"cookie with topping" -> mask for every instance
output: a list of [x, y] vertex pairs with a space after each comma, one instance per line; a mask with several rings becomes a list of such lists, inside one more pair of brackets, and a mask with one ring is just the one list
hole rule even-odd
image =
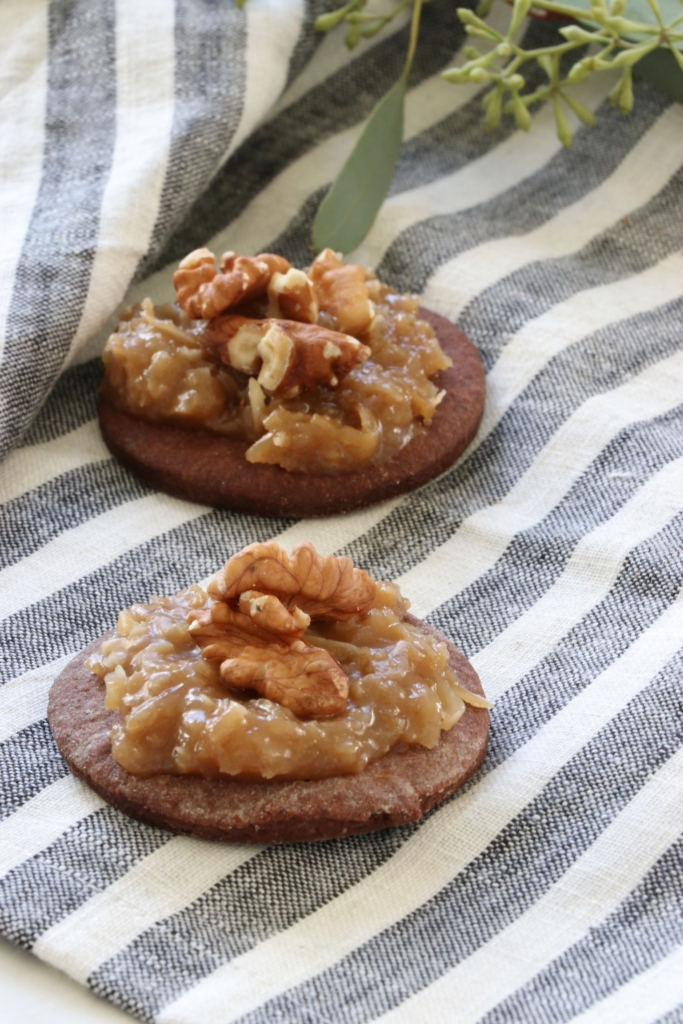
[[105, 375], [99, 403], [100, 424], [112, 454], [150, 485], [191, 501], [269, 516], [318, 516], [350, 511], [414, 489], [447, 469], [473, 438], [484, 407], [484, 371], [476, 349], [452, 323], [420, 307], [418, 297], [398, 294], [363, 267], [346, 263], [327, 249], [304, 271], [292, 267], [283, 257], [265, 254], [250, 258], [226, 252], [218, 263], [207, 248], [190, 253], [176, 272], [177, 305], [155, 307], [150, 299], [125, 312], [104, 350]]
[[489, 707], [474, 669], [446, 637], [409, 614], [408, 603], [394, 584], [377, 581], [342, 557], [320, 555], [306, 542], [288, 554], [273, 542], [251, 545], [229, 560], [205, 587], [194, 585], [169, 598], [158, 598], [122, 611], [115, 631], [95, 643], [64, 670], [51, 689], [48, 718], [57, 743], [71, 769], [114, 806], [142, 821], [209, 839], [246, 842], [290, 842], [350, 835], [413, 821], [460, 786], [481, 763], [488, 741]]

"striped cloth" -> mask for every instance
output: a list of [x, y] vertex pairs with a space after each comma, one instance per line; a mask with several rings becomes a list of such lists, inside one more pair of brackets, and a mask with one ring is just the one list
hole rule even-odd
[[[407, 102], [406, 136], [390, 198], [357, 257], [398, 288], [424, 291], [426, 305], [456, 320], [480, 348], [488, 376], [488, 404], [478, 437], [456, 467], [418, 492], [360, 513], [323, 521], [268, 521], [183, 503], [143, 487], [107, 455], [94, 418], [99, 351], [116, 307], [145, 295], [168, 297], [173, 261], [199, 244], [251, 253], [268, 248], [305, 263], [312, 214], [375, 102], [399, 73], [406, 45], [406, 20], [349, 55], [338, 38], [313, 39], [305, 0], [250, 0], [241, 12], [228, 0], [4, 0], [1, 15], [0, 159], [5, 203], [0, 297], [3, 464], [0, 468], [0, 927], [5, 935], [144, 1021], [174, 1024], [365, 1022], [671, 1024], [683, 1022], [683, 761], [681, 509], [683, 505], [683, 108], [641, 83], [634, 111], [624, 119], [607, 102], [610, 80], [586, 81], [578, 92], [597, 117], [597, 129], [578, 126], [571, 149], [560, 147], [549, 110], [537, 111], [528, 136], [507, 122], [490, 135], [483, 130], [476, 86], [451, 88], [438, 76], [464, 42], [449, 0], [427, 5]], [[343, 552], [377, 576], [397, 580], [418, 613], [458, 641], [496, 702], [486, 763], [465, 790], [414, 825], [328, 843], [262, 848], [202, 843], [143, 826], [117, 813], [70, 776], [51, 739], [44, 713], [50, 681], [76, 652], [112, 625], [120, 608], [202, 578], [246, 543], [274, 537], [287, 546], [308, 537], [324, 552]], [[533, 23], [526, 31], [540, 41], [556, 30]]]

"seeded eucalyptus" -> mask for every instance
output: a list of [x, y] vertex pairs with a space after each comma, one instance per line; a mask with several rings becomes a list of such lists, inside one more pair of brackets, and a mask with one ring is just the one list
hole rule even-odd
[[407, 7], [414, 3], [414, 0], [401, 0], [388, 15], [373, 14], [362, 9], [366, 6], [367, 0], [352, 0], [335, 11], [318, 16], [314, 24], [314, 31], [326, 33], [344, 21], [349, 25], [345, 41], [348, 49], [354, 49], [363, 38], [370, 38], [377, 35], [399, 14]]
[[[512, 113], [519, 128], [528, 130], [531, 121], [528, 108], [535, 103], [550, 101], [553, 106], [558, 136], [565, 146], [571, 145], [572, 135], [564, 111], [570, 107], [584, 124], [594, 125], [594, 114], [572, 96], [571, 87], [596, 72], [614, 70], [619, 71], [619, 77], [608, 98], [625, 114], [631, 110], [633, 103], [632, 74], [634, 65], [659, 47], [669, 51], [683, 72], [683, 56], [679, 48], [683, 42], [683, 13], [678, 13], [666, 23], [657, 0], [645, 0], [657, 23], [624, 17], [627, 0], [612, 0], [609, 8], [604, 0], [590, 0], [590, 7], [577, 3], [558, 3], [553, 0], [515, 0], [506, 35], [497, 32], [485, 20], [492, 5], [491, 0], [484, 0], [476, 13], [466, 8], [459, 8], [457, 13], [468, 35], [485, 40], [488, 45], [484, 52], [471, 46], [465, 48], [466, 64], [444, 72], [442, 76], [453, 83], [472, 82], [492, 85], [482, 99], [487, 129], [497, 127], [503, 113]], [[526, 51], [515, 40], [519, 27], [533, 7], [538, 10], [580, 19], [583, 24], [575, 24], [559, 29], [566, 42]], [[542, 69], [548, 81], [537, 89], [525, 92], [526, 80], [521, 72], [525, 64], [535, 61]], [[564, 55], [590, 46], [589, 53], [571, 65], [565, 76], [560, 72], [560, 61]]]
[[[504, 35], [487, 21], [495, 0], [480, 0], [476, 11], [462, 7], [455, 11], [469, 37], [481, 42], [464, 47], [465, 64], [442, 72], [447, 82], [481, 84], [485, 128], [495, 129], [505, 114], [512, 115], [518, 127], [527, 131], [531, 125], [530, 106], [551, 103], [558, 137], [565, 146], [571, 145], [572, 133], [566, 114], [571, 110], [584, 125], [594, 125], [595, 115], [577, 99], [572, 87], [596, 73], [610, 71], [619, 73], [608, 99], [625, 115], [633, 106], [632, 76], [635, 72], [679, 101], [683, 101], [683, 0], [509, 0], [509, 25]], [[355, 248], [367, 234], [390, 187], [402, 140], [405, 91], [418, 37], [423, 0], [399, 0], [388, 15], [366, 11], [368, 0], [350, 0], [335, 10], [318, 16], [313, 29], [321, 34], [346, 25], [346, 46], [353, 50], [361, 40], [376, 36], [405, 9], [413, 7], [406, 62], [400, 78], [374, 108], [355, 146], [318, 211], [313, 225], [312, 246], [317, 251], [327, 246], [346, 253]], [[572, 19], [574, 23], [559, 30], [563, 43], [525, 50], [517, 37], [528, 14]], [[529, 70], [536, 65], [546, 80], [537, 88], [529, 87]], [[241, 7], [246, 0], [235, 0]]]

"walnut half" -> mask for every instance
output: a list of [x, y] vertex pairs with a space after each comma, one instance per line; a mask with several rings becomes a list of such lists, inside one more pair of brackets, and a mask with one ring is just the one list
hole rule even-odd
[[218, 600], [229, 601], [252, 589], [277, 595], [288, 607], [295, 605], [315, 619], [342, 621], [368, 612], [377, 594], [377, 582], [363, 570], [354, 567], [350, 559], [342, 556], [321, 556], [310, 542], [303, 542], [295, 547], [289, 556], [275, 541], [250, 545], [229, 560], [221, 570], [213, 576], [207, 588], [210, 595]]
[[239, 611], [221, 601], [210, 609], [194, 613], [190, 625], [190, 635], [201, 648], [204, 659], [220, 662], [220, 676], [226, 684], [237, 689], [253, 689], [261, 695], [288, 708], [300, 717], [324, 717], [339, 713], [344, 709], [348, 695], [348, 680], [342, 669], [328, 652], [305, 643], [301, 638], [310, 621], [310, 617], [295, 607], [291, 613], [276, 596], [250, 591], [240, 595]]
[[335, 387], [341, 377], [370, 356], [371, 350], [353, 337], [317, 325], [278, 319], [254, 320], [238, 316], [225, 315], [216, 318], [207, 326], [205, 334], [207, 340], [217, 348], [223, 362], [249, 375], [258, 375], [258, 382], [266, 391], [294, 396], [302, 391], [323, 385]]
[[222, 570], [212, 578], [207, 591], [216, 601], [210, 608], [189, 614], [189, 632], [207, 660], [219, 662], [221, 677], [227, 685], [239, 689], [251, 689], [287, 708], [300, 717], [326, 717], [343, 711], [348, 697], [348, 679], [330, 653], [305, 642], [304, 633], [312, 619], [342, 620], [366, 613], [374, 602], [377, 586], [374, 580], [344, 557], [318, 555], [310, 543], [299, 544], [290, 556], [274, 542], [251, 545], [228, 561]]

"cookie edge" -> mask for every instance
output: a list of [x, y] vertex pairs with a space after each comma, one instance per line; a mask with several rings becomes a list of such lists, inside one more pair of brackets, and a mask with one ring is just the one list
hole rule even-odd
[[[417, 821], [431, 808], [459, 789], [481, 765], [488, 745], [489, 711], [467, 705], [463, 716], [432, 750], [415, 746], [399, 752], [392, 751], [357, 775], [310, 781], [245, 783], [223, 778], [205, 779], [199, 776], [160, 775], [142, 779], [126, 772], [112, 759], [109, 733], [118, 713], [104, 709], [104, 684], [84, 667], [85, 658], [98, 647], [108, 634], [94, 641], [65, 667], [51, 687], [48, 704], [48, 720], [56, 743], [70, 770], [108, 803], [136, 820], [180, 834], [216, 841], [262, 844], [316, 841], [369, 832]], [[449, 646], [449, 664], [458, 672], [459, 681], [473, 692], [484, 693], [475, 670], [451, 641], [429, 624], [408, 615], [410, 621]], [[189, 804], [200, 809], [191, 817], [177, 807]], [[441, 784], [423, 785], [430, 774], [441, 778]], [[242, 813], [244, 801], [251, 802], [250, 821]], [[438, 768], [445, 762], [448, 770]]]
[[477, 349], [454, 323], [420, 306], [419, 315], [431, 324], [444, 350], [453, 359], [453, 367], [435, 374], [433, 381], [446, 392], [427, 431], [411, 441], [388, 462], [335, 476], [292, 473], [274, 465], [248, 463], [245, 456], [249, 443], [204, 431], [140, 420], [110, 405], [101, 395], [98, 404], [98, 415], [104, 442], [117, 460], [145, 483], [164, 492], [194, 503], [267, 517], [319, 517], [354, 511], [417, 489], [449, 469], [474, 438], [483, 413], [485, 393], [485, 372]]

